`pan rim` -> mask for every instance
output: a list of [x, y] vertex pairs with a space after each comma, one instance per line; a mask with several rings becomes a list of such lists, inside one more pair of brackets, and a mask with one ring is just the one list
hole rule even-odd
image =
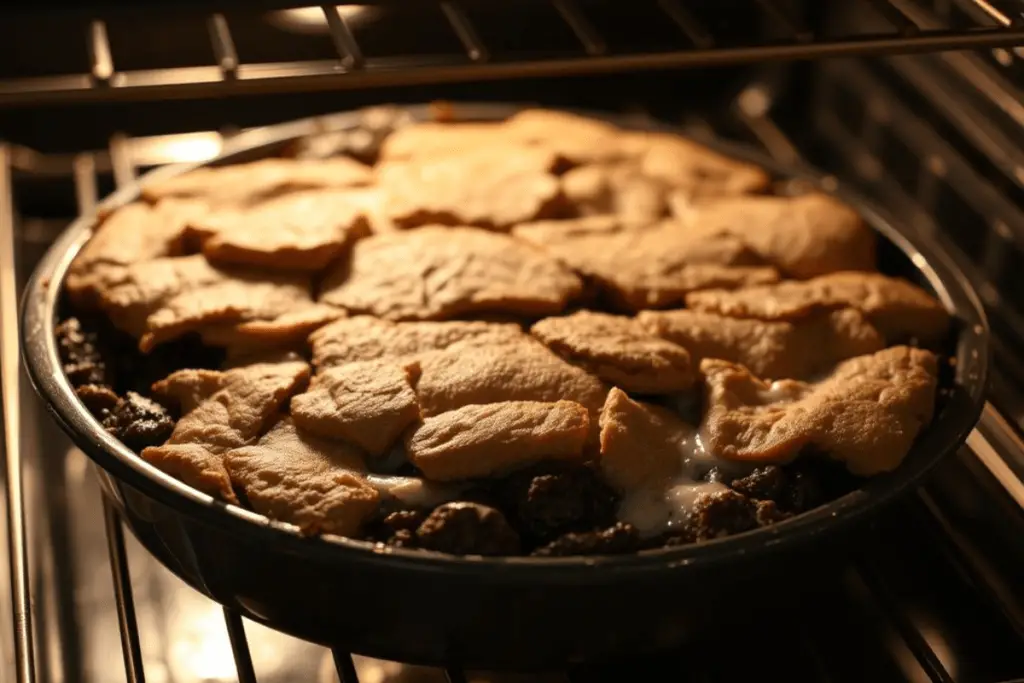
[[[719, 140], [698, 142], [731, 157], [757, 164], [778, 178], [801, 180], [852, 205], [875, 231], [905, 254], [949, 311], [962, 321], [957, 341], [954, 386], [945, 404], [896, 471], [870, 479], [864, 487], [785, 522], [707, 542], [622, 555], [555, 558], [457, 556], [429, 551], [381, 547], [370, 542], [335, 536], [306, 537], [296, 527], [217, 500], [190, 487], [153, 467], [105, 431], [77, 398], [60, 364], [54, 332], [57, 307], [70, 264], [90, 236], [99, 216], [136, 199], [146, 182], [183, 173], [200, 167], [264, 157], [280, 147], [307, 135], [351, 129], [359, 124], [365, 109], [278, 124], [245, 132], [225, 143], [220, 154], [212, 160], [159, 168], [109, 196], [92, 213], [78, 217], [49, 248], [34, 271], [22, 298], [22, 347], [30, 379], [49, 410], [72, 440], [100, 467], [122, 483], [199, 522], [299, 553], [334, 562], [361, 561], [399, 563], [415, 570], [481, 572], [529, 581], [580, 578], [583, 572], [597, 579], [671, 568], [710, 566], [733, 561], [745, 561], [848, 526], [916, 482], [943, 456], [959, 447], [982, 415], [989, 365], [989, 331], [984, 309], [970, 282], [940, 246], [908, 226], [900, 227], [874, 205], [843, 185], [823, 186], [826, 175], [809, 166], [786, 166], [747, 146]], [[540, 105], [457, 102], [450, 105], [460, 119], [501, 120], [520, 110]], [[558, 109], [633, 129], [689, 136], [677, 127], [654, 121], [572, 109]], [[419, 120], [430, 120], [434, 104], [392, 107]]]

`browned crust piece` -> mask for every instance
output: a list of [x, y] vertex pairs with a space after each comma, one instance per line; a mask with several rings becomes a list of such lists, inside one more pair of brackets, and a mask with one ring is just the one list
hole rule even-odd
[[[303, 311], [314, 307], [307, 276], [287, 274], [271, 275], [264, 273], [214, 268], [201, 254], [178, 258], [164, 258], [131, 265], [125, 271], [120, 281], [106, 288], [101, 295], [101, 305], [117, 326], [140, 339], [140, 350], [147, 352], [159, 344], [190, 332], [244, 322], [285, 320], [279, 327], [288, 328]], [[307, 324], [302, 333], [308, 333], [310, 328]], [[320, 318], [325, 309], [318, 307]]]
[[441, 350], [460, 342], [471, 342], [483, 344], [500, 342], [523, 337], [523, 331], [518, 325], [507, 323], [491, 323], [479, 321], [415, 322], [396, 323], [368, 316], [357, 316], [339, 320], [312, 333], [308, 339], [312, 348], [312, 363], [317, 370], [353, 362], [403, 357], [428, 351]]
[[546, 459], [580, 459], [591, 427], [587, 409], [578, 403], [563, 400], [550, 403], [526, 401], [514, 401], [484, 405], [468, 405], [427, 419], [407, 438], [407, 450], [410, 461], [419, 468], [428, 480], [449, 481], [494, 476]]
[[704, 360], [700, 368], [706, 379], [706, 412], [700, 430], [705, 448], [719, 458], [760, 463], [784, 463], [797, 457], [808, 446], [844, 463], [853, 474], [869, 476], [896, 469], [909, 450], [916, 436], [932, 419], [937, 387], [937, 358], [929, 352], [901, 345], [841, 362], [828, 377], [815, 385], [789, 380], [769, 384], [756, 378], [743, 367], [719, 360]]
[[674, 413], [664, 408], [636, 401], [618, 388], [612, 388], [600, 413], [600, 467], [606, 481], [621, 492], [663, 485], [682, 470], [686, 448], [694, 442], [695, 430]]
[[670, 188], [661, 181], [645, 177], [636, 163], [620, 162], [604, 164], [589, 164], [569, 170], [560, 179], [563, 193], [573, 215], [581, 216], [602, 215], [615, 215], [624, 221], [642, 225], [649, 224], [665, 216], [668, 211], [668, 197]]
[[666, 311], [644, 311], [637, 315], [638, 324], [651, 333], [686, 348], [691, 355], [695, 366], [704, 358], [716, 358], [745, 365], [754, 375], [762, 378], [785, 379], [807, 379], [832, 368], [839, 361], [877, 351], [885, 346], [884, 339], [858, 310], [848, 309], [822, 313], [794, 321], [767, 321], [733, 318], [685, 309]]
[[246, 206], [284, 193], [306, 189], [355, 187], [369, 185], [373, 179], [372, 169], [353, 159], [339, 156], [326, 159], [305, 159], [269, 158], [247, 163], [215, 167], [204, 166], [177, 176], [145, 183], [141, 189], [142, 197], [151, 202], [166, 198], [200, 199], [215, 207]]
[[380, 493], [364, 478], [365, 467], [360, 453], [342, 443], [322, 439], [298, 430], [290, 419], [284, 417], [254, 445], [230, 451], [223, 458], [233, 486], [244, 492], [248, 504], [254, 511], [270, 518], [294, 524], [305, 534], [334, 534], [352, 537], [380, 506]]
[[403, 431], [421, 416], [413, 386], [420, 368], [415, 362], [399, 363], [387, 360], [350, 363], [327, 369], [315, 375], [308, 392], [292, 397], [291, 414], [298, 427], [320, 436], [341, 439], [357, 445], [371, 455], [378, 456], [383, 454], [396, 442]]
[[317, 271], [323, 269], [354, 241], [369, 234], [370, 228], [363, 202], [353, 197], [359, 190], [320, 189], [297, 192], [275, 197], [246, 208], [212, 211], [189, 222], [190, 232], [201, 240], [202, 253], [214, 264], [238, 265], [290, 271]]
[[539, 316], [557, 314], [582, 291], [582, 282], [570, 270], [542, 252], [509, 237], [473, 228], [432, 226], [414, 230], [373, 236], [356, 243], [350, 255], [326, 275], [320, 294], [321, 302], [341, 307], [352, 313], [367, 313], [390, 320], [434, 320], [484, 312]]
[[666, 221], [647, 227], [637, 227], [615, 216], [593, 216], [563, 221], [548, 221], [519, 225], [513, 231], [513, 236], [529, 243], [559, 259], [575, 270], [596, 280], [616, 305], [634, 311], [649, 308], [664, 308], [680, 304], [689, 292], [707, 288], [729, 288], [776, 282], [780, 276], [775, 268], [763, 265], [761, 259], [736, 237], [722, 234], [701, 235], [688, 232], [674, 222]]
[[617, 144], [622, 132], [613, 125], [590, 118], [553, 110], [529, 109], [517, 113], [505, 121], [481, 122], [422, 122], [402, 127], [387, 137], [381, 147], [380, 158], [384, 161], [391, 161], [452, 156], [487, 148], [514, 145], [547, 149], [573, 163], [622, 157], [626, 152]]
[[950, 316], [941, 303], [920, 288], [904, 280], [875, 273], [844, 272], [823, 276], [805, 281], [787, 281], [775, 284], [730, 291], [711, 290], [692, 293], [686, 296], [687, 307], [730, 317], [769, 320], [797, 320], [818, 312], [848, 307], [859, 309], [890, 343], [915, 338], [928, 344], [943, 339], [949, 327]]
[[840, 271], [874, 271], [876, 262], [874, 233], [864, 222], [857, 212], [843, 202], [824, 194], [809, 194], [795, 197], [765, 196], [740, 196], [697, 204], [676, 215], [688, 229], [709, 234], [721, 233], [737, 237], [759, 254], [765, 261], [774, 265], [787, 276], [803, 279]]
[[502, 145], [450, 155], [416, 159], [377, 166], [377, 178], [388, 199], [385, 212], [394, 225], [405, 228], [436, 224], [459, 226], [469, 225], [503, 231], [518, 223], [557, 216], [564, 204], [559, 182], [552, 172], [564, 162], [557, 154], [547, 149]]
[[272, 349], [298, 349], [303, 346], [305, 341], [315, 330], [344, 316], [345, 312], [340, 309], [322, 304], [302, 305], [296, 310], [284, 313], [271, 320], [253, 320], [239, 323], [205, 326], [199, 330], [203, 342], [209, 346], [222, 347], [237, 355], [242, 350], [254, 351]]
[[771, 179], [769, 174], [759, 166], [728, 157], [694, 141], [677, 135], [665, 133], [637, 131], [627, 134], [621, 143], [639, 157], [640, 170], [645, 177], [660, 181], [686, 195], [701, 197], [742, 194], [760, 192], [767, 188]]
[[685, 348], [649, 333], [633, 319], [588, 311], [581, 311], [568, 316], [543, 319], [533, 325], [530, 332], [561, 357], [580, 366], [604, 380], [627, 391], [645, 394], [657, 394], [684, 391], [693, 386], [694, 376], [689, 354]]
[[258, 364], [222, 372], [202, 370], [180, 370], [153, 386], [154, 392], [161, 395], [179, 397], [183, 413], [165, 445], [143, 449], [141, 457], [161, 470], [200, 491], [233, 503], [238, 502], [224, 464], [224, 453], [254, 443], [264, 431], [287, 399], [307, 383], [309, 376], [309, 366], [303, 361], [276, 363]]
[[420, 354], [420, 376], [415, 387], [424, 416], [432, 416], [473, 404], [480, 405], [510, 401], [554, 402], [563, 399], [583, 404], [596, 418], [609, 388], [596, 377], [564, 361], [537, 341], [524, 334], [519, 340], [498, 344], [475, 344], [471, 341], [452, 345], [444, 351]]
[[204, 203], [168, 200], [152, 205], [142, 202], [134, 202], [118, 208], [101, 218], [92, 237], [84, 246], [70, 267], [64, 287], [72, 300], [79, 305], [96, 306], [101, 292], [120, 279], [129, 265], [163, 257], [183, 254], [183, 241], [188, 219], [206, 212], [207, 208]]

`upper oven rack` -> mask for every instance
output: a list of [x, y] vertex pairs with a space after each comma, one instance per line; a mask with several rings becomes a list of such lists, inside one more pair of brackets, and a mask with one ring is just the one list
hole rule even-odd
[[[608, 27], [602, 30], [593, 22], [587, 0], [533, 0], [523, 7], [547, 6], [546, 24], [562, 24], [567, 44], [541, 54], [505, 53], [483, 38], [473, 0], [430, 0], [415, 6], [437, 8], [458, 50], [420, 56], [367, 55], [347, 17], [352, 5], [325, 5], [288, 11], [312, 11], [330, 37], [337, 54], [332, 58], [268, 62], [250, 61], [237, 50], [227, 13], [182, 9], [205, 22], [212, 60], [206, 65], [121, 70], [104, 19], [81, 19], [76, 30], [89, 57], [78, 73], [0, 79], [0, 106], [89, 101], [114, 101], [202, 97], [321, 90], [344, 90], [489, 80], [578, 75], [821, 58], [989, 48], [1000, 49], [1012, 59], [1024, 57], [1024, 0], [856, 0], [857, 10], [875, 17], [872, 31], [855, 33], [848, 28], [821, 29], [822, 21], [810, 21], [792, 0], [762, 0], [692, 3], [681, 0], [635, 0], [637, 7], [648, 5], [647, 22], [651, 29], [671, 25], [679, 42], [671, 48], [621, 50]], [[728, 35], [728, 28], [705, 16], [709, 10], [734, 12], [736, 19], [764, 30], [738, 38]], [[412, 6], [408, 3], [380, 2], [373, 4], [400, 20]], [[827, 15], [827, 2], [813, 8]]]

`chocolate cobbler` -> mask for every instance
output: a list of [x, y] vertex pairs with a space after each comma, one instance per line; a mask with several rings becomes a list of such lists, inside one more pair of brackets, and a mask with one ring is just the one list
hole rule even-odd
[[105, 214], [68, 273], [58, 339], [64, 370], [83, 403], [106, 429], [145, 461], [203, 493], [297, 527], [305, 534], [336, 534], [392, 546], [457, 554], [558, 556], [626, 553], [704, 541], [771, 525], [822, 504], [899, 465], [935, 409], [940, 348], [951, 322], [944, 308], [922, 288], [876, 271], [875, 235], [854, 210], [827, 194], [775, 195], [767, 172], [674, 135], [620, 129], [606, 123], [555, 111], [525, 110], [502, 122], [405, 121], [375, 135], [374, 147], [319, 156], [305, 143], [279, 158], [199, 170], [146, 184], [139, 200]]

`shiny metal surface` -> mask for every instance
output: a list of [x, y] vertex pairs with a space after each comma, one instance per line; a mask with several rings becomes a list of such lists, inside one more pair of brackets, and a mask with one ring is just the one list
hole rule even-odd
[[[1024, 462], [1018, 428], [1024, 415], [1013, 410], [1020, 385], [1010, 369], [983, 420], [960, 455], [944, 464], [917, 498], [896, 510], [879, 525], [874, 546], [819, 593], [795, 598], [793, 608], [751, 634], [741, 651], [732, 643], [710, 643], [691, 652], [603, 668], [525, 676], [500, 676], [409, 667], [324, 650], [248, 623], [241, 624], [186, 586], [151, 558], [103, 509], [94, 471], [83, 454], [71, 447], [28, 392], [19, 404], [26, 484], [23, 510], [27, 516], [32, 599], [29, 611], [39, 649], [37, 681], [172, 681], [176, 683], [251, 680], [246, 654], [256, 680], [273, 683], [291, 681], [441, 681], [448, 680], [559, 681], [662, 680], [667, 672], [683, 680], [724, 681], [783, 677], [791, 681], [1008, 681], [1024, 675], [1024, 547], [1024, 518], [1018, 496]], [[1003, 321], [1003, 362], [1013, 364], [1019, 319], [1008, 301], [1004, 270], [1013, 266], [999, 251], [1019, 240], [1020, 210], [1006, 186], [993, 184], [937, 124], [948, 116], [992, 164], [1006, 171], [1023, 144], [1011, 138], [1001, 151], [985, 144], [975, 117], [986, 115], [983, 107], [967, 96], [942, 99], [938, 91], [952, 87], [939, 74], [973, 73], [942, 57], [913, 58], [880, 69], [845, 62], [822, 66], [813, 76], [814, 96], [802, 118], [778, 113], [783, 90], [770, 76], [751, 84], [726, 115], [710, 117], [690, 112], [686, 119], [696, 134], [724, 135], [758, 143], [786, 162], [806, 157], [858, 186], [923, 229], [946, 234], [960, 264], [988, 294], [989, 311]], [[16, 190], [17, 221], [0, 191], [0, 227], [6, 217], [17, 240], [20, 277], [76, 209], [88, 209], [114, 182], [129, 182], [140, 166], [203, 160], [219, 153], [224, 136], [207, 131], [142, 137], [115, 136], [107, 150], [42, 155], [16, 145], [7, 148]], [[118, 625], [126, 623], [123, 579], [135, 602], [134, 635], [138, 636], [136, 677], [126, 676]], [[688, 15], [683, 3], [660, 1], [671, 22], [703, 49], [714, 46], [714, 37]], [[933, 7], [973, 5], [997, 23], [1011, 25], [1013, 2], [936, 2]], [[914, 91], [925, 84], [926, 72], [935, 88], [921, 90], [931, 103], [925, 117], [897, 86], [903, 78]], [[218, 83], [229, 75], [231, 33], [219, 30]], [[962, 235], [957, 221], [979, 215], [977, 234]], [[965, 208], [954, 216], [941, 202], [953, 194]], [[854, 102], [889, 102], [859, 111], [847, 105], [851, 93]], [[910, 150], [896, 155], [894, 139]], [[288, 69], [263, 73], [288, 77]], [[57, 184], [42, 194], [37, 184]]]
[[[423, 31], [417, 38], [436, 33], [441, 40], [414, 54], [371, 54], [361, 43], [376, 45], [376, 34], [402, 29], [402, 24], [417, 24], [417, 15], [408, 14], [412, 2], [374, 5], [327, 5], [279, 10], [271, 15], [276, 26], [286, 33], [328, 34], [337, 55], [265, 61], [249, 60], [235, 48], [230, 19], [221, 11], [206, 15], [201, 63], [165, 65], [155, 68], [124, 66], [117, 55], [109, 22], [96, 19], [67, 28], [69, 35], [84, 34], [89, 60], [79, 68], [62, 67], [27, 77], [0, 79], [0, 103], [10, 105], [48, 102], [149, 100], [176, 97], [208, 97], [273, 92], [352, 89], [622, 72], [643, 69], [667, 69], [846, 56], [868, 56], [991, 47], [1010, 50], [1024, 42], [1024, 24], [1014, 18], [1012, 0], [1005, 11], [984, 0], [945, 2], [921, 0], [855, 0], [856, 11], [881, 18], [881, 24], [870, 32], [818, 32], [807, 19], [807, 6], [787, 0], [759, 0], [735, 9], [719, 3], [683, 3], [672, 0], [642, 0], [626, 5], [600, 1], [538, 0], [506, 4], [445, 1], [418, 4], [417, 12], [428, 10], [444, 18], [439, 31]], [[522, 32], [566, 34], [553, 45], [507, 49], [503, 39], [487, 41], [481, 35], [524, 13], [532, 17]], [[677, 26], [675, 40], [656, 47], [640, 41], [625, 48], [619, 40], [629, 30], [639, 36], [649, 35], [664, 25]], [[613, 30], [598, 26], [624, 7], [640, 10], [634, 18], [613, 20]], [[734, 25], [766, 26], [769, 33], [741, 31], [733, 36]], [[134, 17], [138, 22], [157, 23], [161, 19], [148, 15]], [[24, 39], [15, 33], [5, 39], [13, 44]]]

